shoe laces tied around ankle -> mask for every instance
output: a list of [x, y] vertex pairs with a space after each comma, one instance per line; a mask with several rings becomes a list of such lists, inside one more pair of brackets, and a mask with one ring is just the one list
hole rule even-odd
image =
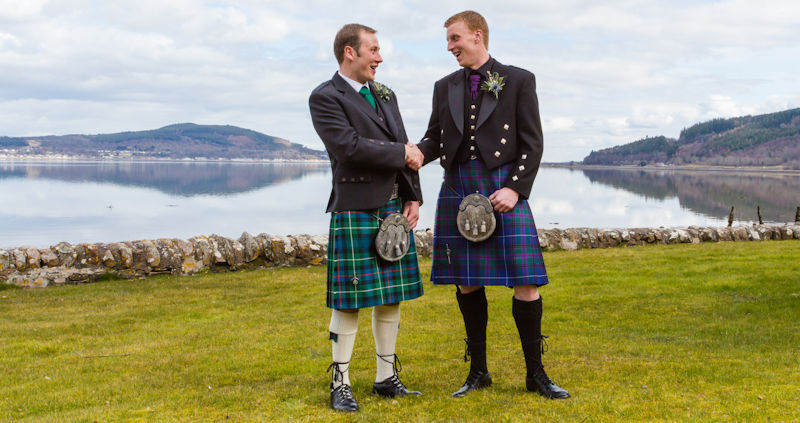
[[541, 353], [543, 354], [549, 350], [549, 345], [546, 340], [549, 337], [546, 335], [542, 335], [541, 338]]
[[[399, 357], [395, 354], [384, 355], [376, 354], [379, 358], [385, 362], [392, 364], [394, 374], [397, 375], [401, 370], [402, 372], [402, 366], [399, 360]], [[392, 361], [388, 360], [384, 357], [392, 357], [395, 359]]]
[[333, 382], [339, 382], [343, 383], [343, 372], [339, 366], [341, 366], [349, 364], [349, 360], [348, 362], [332, 362], [330, 366], [327, 368], [326, 373], [330, 372], [332, 368], [334, 372], [333, 375]]

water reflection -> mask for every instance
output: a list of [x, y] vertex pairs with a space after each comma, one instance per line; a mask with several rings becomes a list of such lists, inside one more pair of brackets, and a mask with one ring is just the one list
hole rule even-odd
[[[140, 162], [0, 162], [0, 249], [30, 244], [41, 248], [61, 242], [106, 242], [167, 237], [188, 238], [192, 236], [215, 233], [236, 238], [243, 232], [283, 235], [304, 233], [326, 234], [330, 217], [324, 213], [330, 192], [331, 176], [328, 163], [226, 163]], [[605, 228], [705, 225], [725, 225], [730, 205], [736, 206], [737, 224], [757, 221], [756, 206], [760, 204], [765, 222], [793, 222], [795, 209], [800, 203], [800, 175], [746, 174], [706, 172], [622, 170], [578, 170], [544, 167], [539, 172], [530, 198], [538, 228], [598, 227]], [[420, 210], [419, 228], [430, 228], [434, 225], [437, 198], [442, 179], [442, 167], [432, 163], [419, 171], [425, 203]]]
[[0, 162], [0, 180], [8, 178], [44, 179], [73, 182], [109, 183], [122, 186], [153, 188], [167, 194], [187, 197], [206, 194], [215, 195], [227, 195], [251, 191], [272, 185], [287, 182], [317, 173], [330, 171], [329, 163], [253, 163], [209, 162], [57, 162]]
[[761, 212], [764, 222], [794, 222], [796, 207], [800, 205], [800, 175], [794, 174], [764, 173], [737, 173], [717, 171], [637, 170], [603, 170], [587, 169], [582, 171], [591, 182], [607, 185], [634, 193], [645, 198], [663, 200], [673, 197], [677, 198], [681, 207], [702, 215], [726, 220], [731, 206], [735, 206], [735, 217], [737, 222], [758, 222], [757, 207], [761, 206]]

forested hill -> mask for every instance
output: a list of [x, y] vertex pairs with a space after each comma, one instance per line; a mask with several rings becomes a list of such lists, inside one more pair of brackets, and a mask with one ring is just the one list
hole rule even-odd
[[583, 164], [618, 165], [641, 165], [662, 163], [676, 165], [692, 164], [736, 166], [781, 166], [785, 168], [800, 169], [800, 108], [755, 116], [746, 116], [727, 119], [717, 119], [697, 124], [683, 130], [677, 140], [662, 136], [646, 138], [627, 144], [593, 152], [583, 159]]
[[283, 139], [250, 130], [228, 125], [200, 125], [189, 123], [168, 125], [160, 129], [110, 134], [49, 136], [35, 137], [0, 137], [0, 152], [12, 156], [16, 155], [35, 156], [60, 155], [90, 158], [146, 159], [177, 159], [194, 158], [217, 159], [261, 159], [303, 160], [316, 159], [327, 160], [327, 154]]

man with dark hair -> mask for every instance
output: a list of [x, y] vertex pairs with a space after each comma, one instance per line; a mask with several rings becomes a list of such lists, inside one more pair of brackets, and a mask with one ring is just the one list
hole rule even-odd
[[425, 164], [438, 158], [446, 173], [438, 199], [434, 232], [432, 280], [435, 284], [455, 284], [457, 299], [467, 333], [465, 359], [471, 355], [470, 371], [465, 383], [453, 395], [460, 398], [475, 389], [491, 386], [492, 382], [486, 363], [486, 329], [488, 318], [485, 286], [513, 286], [512, 311], [518, 330], [527, 367], [526, 388], [549, 398], [567, 398], [570, 394], [551, 381], [544, 370], [541, 359], [545, 337], [541, 334], [542, 302], [537, 287], [549, 283], [532, 214], [527, 201], [541, 160], [543, 144], [534, 75], [526, 70], [501, 64], [488, 53], [488, 25], [481, 15], [473, 11], [464, 11], [446, 20], [447, 47], [462, 68], [434, 83], [433, 109], [425, 136], [418, 145], [425, 157]]
[[421, 166], [422, 156], [416, 146], [408, 143], [395, 94], [387, 87], [374, 81], [377, 67], [382, 62], [375, 30], [364, 25], [350, 24], [344, 26], [335, 37], [334, 52], [340, 67], [332, 79], [313, 89], [309, 103], [313, 124], [330, 157], [333, 180], [327, 211], [331, 213], [327, 274], [327, 306], [333, 309], [329, 329], [333, 357], [330, 406], [338, 411], [358, 411], [358, 405], [353, 397], [349, 377], [349, 365], [358, 325], [358, 310], [372, 306], [372, 326], [376, 349], [377, 372], [372, 392], [387, 397], [422, 394], [407, 389], [398, 378], [399, 364], [395, 350], [400, 317], [399, 302], [422, 296], [422, 287], [412, 230], [417, 223], [422, 196], [417, 169]]

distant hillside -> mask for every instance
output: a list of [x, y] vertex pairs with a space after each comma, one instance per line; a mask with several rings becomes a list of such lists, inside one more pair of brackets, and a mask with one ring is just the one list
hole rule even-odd
[[623, 145], [592, 152], [583, 160], [583, 164], [620, 165], [639, 165], [660, 163], [677, 165], [688, 164], [736, 166], [781, 166], [785, 168], [800, 169], [800, 108], [780, 112], [755, 116], [746, 116], [727, 119], [717, 119], [697, 124], [683, 130], [677, 140], [663, 136], [647, 138]]
[[323, 151], [310, 149], [302, 145], [254, 131], [233, 126], [203, 125], [186, 123], [166, 126], [160, 129], [112, 134], [29, 137], [0, 137], [0, 152], [13, 155], [62, 155], [92, 158], [143, 159], [177, 159], [194, 158], [217, 159], [268, 159], [301, 160], [318, 159], [327, 160], [327, 154]]

